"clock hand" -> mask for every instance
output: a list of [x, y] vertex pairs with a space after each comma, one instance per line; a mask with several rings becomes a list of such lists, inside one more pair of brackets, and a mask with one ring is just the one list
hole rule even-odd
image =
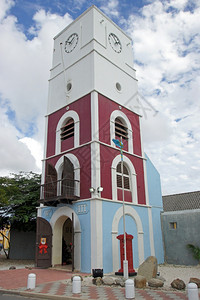
[[114, 35], [113, 34], [112, 36], [113, 40], [113, 41], [115, 45], [116, 39]]
[[116, 36], [113, 36], [114, 40], [114, 43], [117, 44], [119, 43], [118, 38], [117, 40]]
[[75, 37], [72, 37], [71, 41], [70, 42], [71, 45]]

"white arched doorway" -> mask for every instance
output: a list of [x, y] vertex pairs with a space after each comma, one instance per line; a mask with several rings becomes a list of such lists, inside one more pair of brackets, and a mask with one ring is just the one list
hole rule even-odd
[[72, 221], [72, 213], [74, 216], [74, 266], [76, 270], [80, 270], [81, 268], [81, 229], [79, 220], [77, 215], [74, 210], [66, 206], [58, 208], [52, 216], [50, 223], [52, 227], [52, 231], [53, 235], [52, 240], [52, 266], [59, 265], [63, 264], [62, 263], [62, 247], [63, 229], [63, 225], [69, 217]]
[[[119, 259], [118, 242], [117, 238], [118, 232], [118, 227], [120, 220], [123, 216], [123, 207], [120, 207], [117, 211], [113, 219], [112, 226], [112, 247], [113, 267], [113, 271], [115, 271], [119, 269]], [[133, 218], [136, 224], [137, 228], [138, 251], [139, 263], [140, 265], [144, 260], [144, 242], [143, 237], [144, 235], [142, 223], [140, 218], [138, 214], [134, 208], [127, 205], [125, 207], [125, 215], [129, 215], [132, 219]]]

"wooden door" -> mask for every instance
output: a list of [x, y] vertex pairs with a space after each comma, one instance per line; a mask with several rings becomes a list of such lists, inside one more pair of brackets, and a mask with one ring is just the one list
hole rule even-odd
[[69, 159], [65, 157], [64, 158], [64, 165], [62, 177], [62, 195], [67, 197], [74, 196], [74, 169], [73, 165]]
[[46, 168], [45, 186], [45, 197], [46, 199], [56, 197], [57, 195], [57, 174], [56, 170], [51, 164], [47, 163]]
[[36, 242], [36, 266], [42, 268], [47, 268], [52, 266], [52, 229], [50, 223], [44, 219], [40, 217], [37, 217], [37, 223]]

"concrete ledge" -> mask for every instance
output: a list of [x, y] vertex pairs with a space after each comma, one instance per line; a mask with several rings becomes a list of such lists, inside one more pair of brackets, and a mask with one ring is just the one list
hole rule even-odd
[[23, 296], [30, 297], [35, 297], [43, 299], [57, 299], [70, 300], [74, 299], [75, 300], [79, 300], [82, 298], [80, 297], [74, 297], [69, 296], [53, 295], [41, 293], [35, 293], [31, 291], [32, 292], [24, 291], [12, 290], [0, 289], [0, 293], [7, 294]]

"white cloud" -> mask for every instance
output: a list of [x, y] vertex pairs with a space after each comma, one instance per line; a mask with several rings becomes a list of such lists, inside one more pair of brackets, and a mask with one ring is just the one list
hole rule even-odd
[[24, 144], [20, 142], [19, 138], [21, 134], [9, 121], [6, 115], [6, 111], [1, 108], [0, 111], [1, 118], [0, 125], [0, 138], [1, 142], [0, 153], [0, 176], [8, 175], [11, 173], [17, 173], [20, 171], [28, 171], [38, 172], [41, 170], [36, 165], [35, 160], [28, 148]]
[[8, 14], [9, 8], [14, 4], [13, 1], [6, 1], [0, 0], [1, 15], [0, 30], [1, 41], [0, 48], [0, 103], [2, 119], [2, 125], [0, 129], [1, 143], [1, 175], [7, 174], [11, 171], [17, 172], [21, 170], [30, 170], [41, 172], [41, 168], [38, 160], [41, 156], [38, 151], [42, 153], [38, 143], [43, 145], [44, 129], [44, 117], [46, 110], [49, 71], [51, 64], [53, 45], [53, 37], [71, 22], [72, 18], [66, 13], [63, 17], [40, 10], [33, 17], [35, 24], [30, 30], [34, 35], [33, 39], [29, 40], [18, 23], [16, 17]]
[[43, 158], [42, 155], [43, 152], [42, 145], [37, 141], [32, 138], [27, 137], [23, 137], [25, 138], [20, 139], [20, 142], [24, 143], [27, 147], [29, 150], [31, 154], [34, 158], [36, 162], [36, 167], [37, 165], [38, 170], [41, 170], [42, 166], [42, 162], [41, 162]]
[[5, 17], [7, 13], [14, 4], [14, 1], [12, 0], [0, 0], [0, 21]]
[[101, 6], [100, 8], [107, 16], [112, 17], [119, 17], [119, 1], [117, 0], [108, 0], [110, 1], [106, 1], [106, 4]]
[[[200, 5], [197, 1], [190, 2], [182, 0], [162, 2], [156, 0], [142, 8], [139, 15], [130, 16], [128, 23], [129, 28], [128, 31], [132, 37], [134, 42], [134, 47], [135, 67], [138, 75], [140, 92], [146, 99], [159, 113], [153, 116], [152, 112], [146, 112], [147, 116], [143, 118], [143, 137], [145, 150], [154, 163], [161, 175], [163, 192], [165, 194], [190, 191], [199, 189], [200, 151], [199, 153], [200, 139], [199, 129], [200, 127], [200, 121], [199, 117], [200, 109], [200, 76], [199, 67], [200, 55], [199, 51], [200, 35], [199, 31], [200, 25]], [[193, 4], [193, 11], [188, 11], [187, 6]]]

